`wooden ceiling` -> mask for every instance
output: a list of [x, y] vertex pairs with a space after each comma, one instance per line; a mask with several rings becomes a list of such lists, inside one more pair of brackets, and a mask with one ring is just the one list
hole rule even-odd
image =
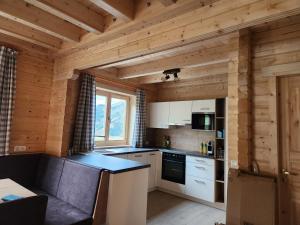
[[[215, 1], [211, 0], [146, 0], [52, 0], [0, 0], [0, 33], [29, 42], [42, 47], [56, 51], [63, 50], [72, 46], [76, 48], [86, 41], [100, 36], [115, 30], [121, 31], [117, 34], [114, 34], [114, 38], [121, 36], [147, 26], [147, 23], [158, 23], [173, 16], [187, 11], [192, 8], [205, 6]], [[169, 11], [174, 9], [173, 13]]]
[[[230, 42], [239, 29], [246, 28], [269, 21], [272, 14], [274, 19], [297, 14], [300, 9], [300, 5], [293, 9], [293, 0], [285, 1], [275, 0], [280, 3], [269, 8], [269, 0], [255, 1], [249, 0], [232, 2], [232, 0], [0, 0], [0, 36], [10, 37], [46, 49], [56, 60], [54, 71], [56, 75], [69, 77], [73, 75], [74, 70], [89, 70], [101, 76], [138, 84], [151, 84], [161, 82], [162, 71], [178, 67], [182, 68], [181, 79], [193, 79], [197, 77], [212, 75], [222, 75], [227, 73], [228, 55], [231, 48]], [[258, 15], [260, 19], [256, 19]]]

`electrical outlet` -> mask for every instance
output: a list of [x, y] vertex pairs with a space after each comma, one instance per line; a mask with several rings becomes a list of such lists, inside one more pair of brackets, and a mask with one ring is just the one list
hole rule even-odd
[[230, 162], [231, 168], [238, 169], [238, 165], [237, 160], [231, 160]]
[[14, 148], [14, 152], [22, 152], [26, 151], [26, 146], [15, 146]]

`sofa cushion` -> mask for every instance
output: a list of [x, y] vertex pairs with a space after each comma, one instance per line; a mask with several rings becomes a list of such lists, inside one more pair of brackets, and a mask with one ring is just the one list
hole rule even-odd
[[34, 183], [36, 174], [36, 170], [38, 165], [39, 159], [41, 155], [39, 154], [27, 154], [23, 155], [16, 155], [0, 156], [0, 179], [9, 178], [13, 180], [19, 184], [28, 188], [34, 186]]
[[48, 203], [46, 213], [45, 221], [45, 225], [91, 225], [93, 221], [90, 215], [63, 201], [53, 196], [52, 196], [41, 190], [35, 189], [37, 190], [33, 190], [36, 194], [43, 195], [47, 195], [48, 197]]
[[83, 165], [67, 160], [66, 159], [64, 166], [58, 190], [57, 197], [66, 202], [70, 204], [88, 214], [92, 216], [94, 208], [97, 193], [101, 170]]
[[44, 155], [42, 155], [40, 159], [37, 171], [36, 180], [36, 186], [41, 189], [54, 196], [56, 196], [58, 190], [58, 186], [60, 181], [63, 169], [65, 159], [52, 156]]

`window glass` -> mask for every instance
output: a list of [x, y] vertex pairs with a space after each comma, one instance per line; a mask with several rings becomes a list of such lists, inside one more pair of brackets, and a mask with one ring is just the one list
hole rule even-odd
[[127, 106], [127, 101], [123, 99], [113, 98], [111, 98], [111, 104], [110, 123], [109, 136], [109, 140], [125, 140], [125, 133]]
[[103, 141], [105, 138], [106, 118], [107, 104], [107, 98], [106, 96], [98, 95], [96, 97], [96, 108], [95, 127], [95, 141]]

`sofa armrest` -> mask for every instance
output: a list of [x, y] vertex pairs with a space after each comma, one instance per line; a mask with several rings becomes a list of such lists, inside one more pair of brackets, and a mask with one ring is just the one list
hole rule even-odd
[[5, 202], [0, 204], [0, 225], [22, 225], [26, 224], [35, 225], [43, 225], [45, 220], [45, 216], [47, 205], [48, 197], [43, 195], [35, 196], [21, 199], [13, 201]]

